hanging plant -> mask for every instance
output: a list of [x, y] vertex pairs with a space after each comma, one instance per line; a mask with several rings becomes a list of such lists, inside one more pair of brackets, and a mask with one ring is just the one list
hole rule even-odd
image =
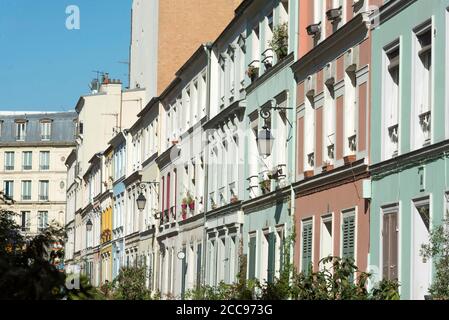
[[288, 55], [288, 24], [289, 23], [285, 22], [275, 27], [273, 33], [273, 37], [269, 44], [271, 47], [275, 52], [277, 56], [278, 60], [282, 60], [284, 58]]

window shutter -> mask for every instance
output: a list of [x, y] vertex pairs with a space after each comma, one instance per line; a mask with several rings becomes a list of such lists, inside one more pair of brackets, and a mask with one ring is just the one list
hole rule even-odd
[[351, 216], [345, 217], [343, 223], [343, 254], [342, 254], [344, 258], [350, 258], [354, 259], [354, 255], [355, 235], [355, 216], [353, 215]]
[[197, 266], [196, 270], [197, 274], [197, 279], [196, 284], [198, 288], [200, 286], [201, 278], [201, 268], [202, 250], [202, 245], [200, 242], [197, 247]]
[[390, 278], [391, 280], [398, 279], [398, 223], [397, 225], [398, 219], [398, 212], [391, 214], [390, 221], [390, 260]]
[[182, 284], [181, 291], [181, 298], [184, 299], [185, 289], [186, 281], [187, 265], [186, 258], [187, 260], [186, 250], [185, 246], [183, 249], [183, 253], [184, 257], [182, 260], [182, 281], [181, 286]]
[[267, 273], [268, 277], [267, 281], [270, 283], [274, 283], [275, 269], [275, 256], [276, 240], [276, 236], [274, 232], [273, 232], [268, 235], [268, 268]]
[[302, 271], [307, 274], [309, 273], [311, 264], [312, 264], [312, 232], [312, 223], [309, 223], [303, 226], [303, 241], [302, 262]]
[[256, 255], [256, 237], [252, 237], [250, 238], [249, 249], [249, 279], [255, 279], [255, 275]]

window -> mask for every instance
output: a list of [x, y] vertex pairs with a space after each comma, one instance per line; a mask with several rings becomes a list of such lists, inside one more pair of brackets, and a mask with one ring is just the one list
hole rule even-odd
[[15, 153], [13, 152], [5, 152], [5, 171], [10, 171], [14, 170], [14, 168], [15, 156], [14, 158]]
[[353, 155], [355, 152], [357, 147], [356, 130], [355, 124], [356, 120], [356, 75], [354, 71], [347, 70], [345, 73], [344, 83], [345, 81], [345, 95], [344, 99], [345, 103], [345, 122], [344, 120], [346, 142], [345, 151], [345, 155]]
[[24, 201], [31, 200], [31, 181], [27, 181], [29, 180], [25, 181], [22, 181], [21, 199]]
[[323, 151], [325, 162], [331, 164], [335, 158], [335, 109], [335, 98], [334, 85], [330, 83], [326, 83], [324, 87], [324, 136]]
[[16, 122], [16, 140], [19, 141], [24, 141], [26, 136], [26, 122], [24, 121], [20, 121]]
[[42, 201], [48, 201], [49, 199], [49, 182], [48, 180], [46, 181], [39, 181], [39, 200]]
[[30, 151], [26, 151], [22, 153], [22, 169], [25, 170], [31, 170], [32, 168], [32, 152]]
[[342, 234], [342, 258], [354, 259], [355, 255], [355, 213], [356, 212], [352, 211], [344, 214], [343, 213]]
[[303, 221], [302, 232], [302, 255], [301, 268], [303, 273], [308, 274], [313, 266], [312, 262], [313, 232], [312, 227], [313, 229], [312, 220], [307, 220], [309, 221]]
[[41, 151], [40, 154], [40, 169], [41, 171], [45, 170], [49, 170], [50, 154], [50, 152], [48, 151]]
[[21, 214], [21, 230], [24, 232], [29, 232], [30, 230], [31, 223], [30, 216], [30, 211], [22, 211]]
[[391, 209], [385, 209], [383, 213], [383, 219], [382, 242], [382, 262], [383, 278], [389, 280], [393, 280], [398, 279], [398, 231], [399, 233], [398, 224], [398, 207]]
[[51, 121], [47, 120], [43, 121], [41, 121], [40, 126], [41, 136], [41, 140], [50, 140], [51, 136]]
[[13, 199], [14, 183], [13, 181], [4, 181], [4, 193], [8, 198]]
[[2, 136], [3, 124], [3, 120], [0, 120], [0, 138]]
[[[321, 237], [320, 260], [329, 256], [333, 256], [333, 219], [332, 215], [329, 215], [322, 218], [320, 231], [321, 229]], [[319, 267], [325, 267], [329, 269], [328, 265], [323, 265]]]
[[383, 91], [383, 116], [385, 128], [384, 130], [385, 138], [385, 144], [384, 158], [387, 159], [398, 155], [399, 131], [399, 119], [398, 115], [399, 111], [399, 100], [400, 78], [400, 50], [399, 43], [397, 43], [385, 50], [384, 80]]
[[39, 211], [38, 214], [38, 231], [40, 232], [47, 228], [48, 226], [48, 211]]
[[220, 109], [224, 107], [225, 95], [225, 60], [223, 56], [224, 55], [220, 55], [218, 63], [219, 63], [219, 81], [220, 85], [219, 90], [219, 103]]
[[314, 145], [315, 125], [315, 110], [313, 93], [306, 97], [305, 102], [304, 125], [304, 145], [305, 155], [304, 153], [305, 159], [305, 171], [312, 170], [315, 165]]
[[415, 43], [416, 50], [414, 58], [414, 83], [415, 89], [413, 90], [414, 94], [414, 104], [415, 124], [417, 125], [411, 127], [415, 135], [414, 140], [414, 147], [417, 148], [430, 144], [431, 138], [431, 130], [432, 76], [432, 31], [431, 24], [427, 23], [424, 27], [421, 27], [415, 31], [416, 38]]

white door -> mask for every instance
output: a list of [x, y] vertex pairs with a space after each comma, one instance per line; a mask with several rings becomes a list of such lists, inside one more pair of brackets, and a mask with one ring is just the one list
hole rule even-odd
[[412, 299], [417, 300], [423, 300], [425, 296], [429, 294], [428, 290], [431, 278], [431, 261], [424, 261], [420, 254], [422, 244], [427, 244], [429, 240], [429, 219], [430, 215], [429, 204], [427, 201], [426, 203], [416, 203], [413, 209], [413, 225], [412, 240], [413, 245], [412, 260], [413, 271], [412, 292]]

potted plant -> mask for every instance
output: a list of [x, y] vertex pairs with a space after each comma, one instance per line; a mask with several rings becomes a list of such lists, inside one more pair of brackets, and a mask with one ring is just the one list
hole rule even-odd
[[272, 169], [274, 170], [269, 171], [267, 175], [269, 179], [274, 179], [274, 180], [278, 179], [280, 174], [281, 174], [281, 170], [276, 168]]
[[275, 52], [279, 61], [285, 58], [288, 54], [288, 25], [286, 22], [277, 26], [273, 31], [273, 37], [269, 44], [273, 49]]
[[250, 65], [247, 70], [247, 74], [248, 76], [251, 80], [253, 83], [256, 80], [259, 75], [259, 68], [252, 65]]
[[189, 207], [190, 210], [193, 211], [195, 207], [195, 202], [191, 195], [190, 194], [189, 192], [187, 195], [186, 202]]
[[271, 181], [269, 180], [264, 180], [260, 182], [260, 187], [264, 194], [265, 193], [266, 193], [270, 191], [271, 183]]
[[187, 198], [183, 198], [182, 201], [181, 205], [181, 209], [182, 219], [184, 220], [186, 219], [187, 209]]

